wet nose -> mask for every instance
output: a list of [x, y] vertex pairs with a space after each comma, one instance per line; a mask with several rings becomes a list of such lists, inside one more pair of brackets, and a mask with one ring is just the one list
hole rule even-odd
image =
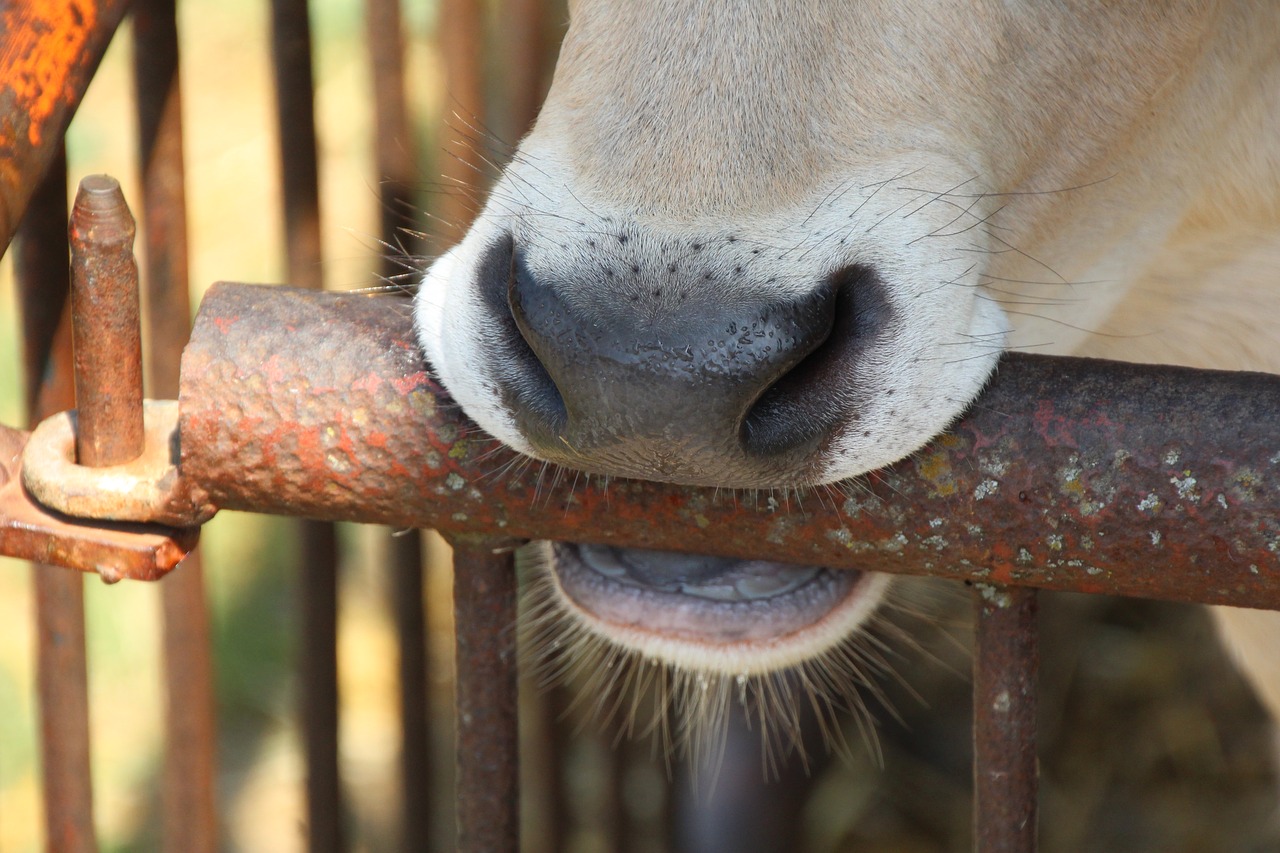
[[852, 364], [860, 341], [872, 336], [877, 318], [857, 292], [869, 289], [870, 271], [857, 265], [815, 277], [811, 284], [781, 295], [745, 278], [703, 287], [668, 280], [612, 285], [593, 268], [557, 274], [533, 271], [519, 248], [512, 245], [503, 282], [486, 284], [506, 296], [501, 309], [520, 335], [509, 353], [503, 390], [518, 426], [539, 455], [588, 470], [690, 483], [757, 479], [745, 472], [768, 468], [794, 470], [817, 452], [836, 426], [836, 411], [848, 405], [824, 392], [825, 377]]

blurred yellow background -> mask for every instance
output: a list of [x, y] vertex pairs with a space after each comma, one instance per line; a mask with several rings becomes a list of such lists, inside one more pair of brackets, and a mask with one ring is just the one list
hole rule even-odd
[[[219, 790], [224, 849], [295, 851], [303, 844], [302, 761], [294, 710], [296, 631], [293, 589], [299, 568], [288, 545], [286, 520], [225, 513], [206, 527], [203, 537], [214, 636], [219, 702]], [[269, 28], [270, 4], [248, 0], [189, 0], [179, 4], [192, 300], [216, 280], [276, 282], [284, 279]], [[95, 812], [102, 851], [149, 850], [157, 846], [162, 709], [158, 589], [130, 581], [109, 587], [86, 576]], [[385, 850], [393, 843], [399, 808], [396, 645], [386, 613], [384, 579], [375, 567], [385, 532], [344, 525], [339, 656], [342, 697], [342, 756], [353, 850]], [[363, 4], [357, 0], [323, 0], [312, 5], [326, 282], [334, 290], [374, 284], [381, 252], [377, 239], [378, 176], [372, 161], [369, 63], [363, 42]], [[0, 557], [0, 851], [44, 850], [33, 665], [34, 614], [28, 565]], [[130, 36], [126, 20], [78, 112], [67, 137], [72, 189], [82, 176], [100, 171], [117, 176], [135, 208], [138, 200]], [[415, 143], [430, 164], [432, 131], [444, 102], [432, 39], [434, 3], [411, 3], [405, 11], [407, 82], [420, 137]], [[0, 424], [23, 424], [18, 328], [11, 261], [0, 266]], [[431, 571], [432, 670], [446, 698], [452, 660], [448, 573]], [[447, 733], [441, 733], [442, 765], [450, 766]], [[422, 165], [423, 185], [433, 184], [431, 165]]]

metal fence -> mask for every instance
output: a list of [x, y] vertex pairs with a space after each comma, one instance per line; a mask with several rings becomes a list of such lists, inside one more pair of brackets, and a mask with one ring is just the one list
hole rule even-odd
[[[866, 504], [807, 514], [736, 505], [707, 490], [615, 481], [606, 493], [566, 482], [546, 486], [518, 476], [476, 487], [499, 462], [466, 436], [468, 427], [424, 369], [403, 310], [385, 300], [322, 293], [311, 47], [305, 0], [276, 0], [272, 17], [289, 278], [301, 290], [222, 285], [207, 295], [190, 341], [177, 39], [172, 0], [140, 0], [132, 7], [145, 244], [152, 394], [181, 401], [167, 416], [181, 438], [180, 477], [169, 478], [164, 521], [195, 525], [219, 507], [304, 517], [298, 536], [309, 569], [298, 591], [305, 637], [302, 679], [310, 850], [345, 850], [338, 768], [335, 546], [331, 520], [441, 529], [454, 546], [457, 669], [458, 848], [479, 851], [519, 849], [519, 819], [514, 545], [531, 538], [570, 538], [951, 578], [971, 583], [978, 629], [974, 666], [975, 850], [1033, 850], [1036, 842], [1036, 590], [1042, 588], [1267, 607], [1280, 607], [1276, 491], [1239, 492], [1242, 472], [1273, 472], [1280, 378], [1057, 359], [1010, 357], [974, 412], [925, 452], [869, 480]], [[16, 104], [0, 164], [0, 239], [21, 231], [15, 254], [22, 291], [24, 350], [33, 423], [79, 404], [77, 447], [83, 467], [130, 461], [143, 446], [138, 315], [99, 307], [136, 305], [131, 219], [112, 181], [89, 180], [69, 213], [60, 138], [126, 8], [122, 1], [26, 2], [7, 9], [2, 93]], [[163, 584], [167, 718], [163, 837], [167, 851], [217, 850], [212, 668], [198, 550]], [[94, 851], [82, 593], [73, 572], [36, 571], [45, 804], [51, 850]], [[172, 529], [151, 537], [48, 517], [19, 487], [17, 451], [29, 436], [0, 428], [0, 551], [98, 571], [105, 578], [160, 576], [193, 545], [191, 533]], [[407, 139], [399, 8], [395, 0], [370, 0], [368, 11], [385, 241], [394, 245], [417, 167]], [[403, 790], [409, 803], [428, 798], [420, 540], [400, 536], [393, 553], [403, 691]], [[440, 9], [442, 54], [459, 115], [479, 116], [483, 97], [479, 4], [445, 0]], [[504, 10], [515, 68], [540, 68], [546, 53], [543, 4], [529, 0]], [[536, 111], [538, 75], [524, 72], [506, 95], [522, 127]], [[1199, 473], [1195, 502], [1180, 494], [1164, 460], [1172, 443]], [[425, 810], [407, 810], [404, 849], [427, 849]], [[1151, 495], [1182, 511], [1136, 525], [1135, 508]], [[450, 179], [470, 185], [485, 164], [457, 159]], [[469, 216], [465, 195], [439, 217], [455, 229]], [[1222, 423], [1239, 424], [1228, 452], [1214, 442]], [[1153, 523], [1161, 536], [1159, 569], [1149, 567]], [[1073, 470], [1073, 490], [1052, 481], [1063, 470]], [[67, 264], [66, 221], [72, 221], [72, 264]]]

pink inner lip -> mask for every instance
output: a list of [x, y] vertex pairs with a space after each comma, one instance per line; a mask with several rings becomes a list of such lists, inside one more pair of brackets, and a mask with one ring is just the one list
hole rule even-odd
[[866, 575], [856, 571], [836, 571], [814, 566], [799, 566], [756, 560], [737, 560], [556, 542], [554, 566], [562, 588], [573, 601], [601, 621], [657, 635], [715, 645], [745, 642], [765, 642], [796, 633], [819, 621], [850, 596]]

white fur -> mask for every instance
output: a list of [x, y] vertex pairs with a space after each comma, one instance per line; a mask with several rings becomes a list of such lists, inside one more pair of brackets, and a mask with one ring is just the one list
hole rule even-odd
[[[1280, 372], [1280, 299], [1280, 5], [1270, 0], [1100, 3], [961, 0], [747, 0], [711, 2], [583, 0], [572, 5], [572, 21], [544, 111], [466, 239], [429, 271], [417, 305], [418, 332], [446, 387], [482, 426], [518, 450], [531, 451], [481, 369], [473, 264], [494, 235], [512, 230], [548, 272], [599, 259], [603, 247], [586, 259], [584, 238], [624, 223], [656, 242], [732, 233], [770, 250], [749, 287], [773, 276], [782, 293], [850, 260], [875, 266], [903, 323], [869, 368], [877, 386], [902, 393], [867, 405], [858, 428], [843, 429], [823, 465], [821, 480], [839, 479], [889, 463], [927, 442], [973, 399], [1003, 347]], [[1279, 615], [1219, 610], [1223, 631], [1274, 706], [1280, 701]], [[741, 249], [717, 244], [726, 265]]]

